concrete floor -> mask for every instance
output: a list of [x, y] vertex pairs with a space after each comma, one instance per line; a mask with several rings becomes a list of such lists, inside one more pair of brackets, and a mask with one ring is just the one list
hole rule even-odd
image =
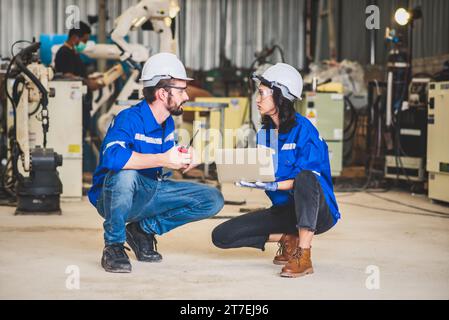
[[[315, 274], [294, 280], [278, 277], [280, 267], [271, 263], [277, 248], [276, 244], [269, 244], [265, 252], [253, 249], [220, 250], [211, 244], [210, 231], [224, 219], [210, 219], [186, 225], [159, 237], [159, 250], [165, 258], [161, 264], [138, 263], [132, 253], [133, 272], [129, 274], [113, 274], [104, 272], [99, 263], [103, 246], [102, 235], [102, 219], [87, 201], [62, 203], [63, 216], [13, 216], [14, 207], [0, 207], [0, 299], [7, 299], [449, 299], [449, 219], [382, 200], [366, 193], [336, 194], [343, 218], [334, 229], [315, 238], [312, 252]], [[260, 190], [244, 190], [225, 185], [223, 189], [226, 200], [247, 200], [247, 208], [263, 207], [270, 203]], [[426, 197], [397, 192], [389, 192], [378, 195], [413, 205], [449, 214], [449, 207], [432, 204]], [[67, 289], [76, 272], [68, 266], [77, 266], [80, 276], [79, 289]], [[238, 216], [239, 207], [227, 205], [218, 216]], [[378, 269], [379, 289], [368, 289], [366, 283], [376, 284], [370, 265]]]

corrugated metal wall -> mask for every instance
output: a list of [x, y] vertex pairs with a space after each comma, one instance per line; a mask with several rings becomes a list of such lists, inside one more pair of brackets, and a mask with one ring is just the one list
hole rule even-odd
[[[181, 57], [190, 68], [207, 70], [218, 66], [220, 61], [220, 36], [225, 40], [225, 55], [238, 67], [248, 67], [254, 57], [254, 52], [261, 50], [265, 46], [278, 44], [284, 49], [287, 62], [299, 68], [304, 66], [304, 0], [181, 0], [181, 14], [178, 22], [180, 26], [180, 49]], [[375, 3], [379, 6], [381, 15], [381, 29], [377, 33], [377, 62], [382, 63], [386, 58], [386, 50], [384, 40], [385, 27], [391, 26], [393, 12], [401, 5], [422, 5], [424, 18], [416, 22], [414, 36], [414, 57], [432, 56], [449, 53], [449, 0], [342, 0], [342, 32], [336, 34], [341, 37], [341, 57], [365, 63], [369, 63], [369, 42], [365, 24], [365, 9], [368, 4]], [[0, 55], [9, 57], [11, 44], [16, 40], [38, 38], [41, 33], [66, 33], [65, 24], [65, 8], [71, 4], [79, 6], [82, 20], [87, 21], [87, 14], [97, 14], [97, 1], [87, 0], [0, 0]], [[138, 0], [108, 0], [107, 10], [110, 18], [107, 24], [107, 32], [112, 29], [114, 19], [128, 7], [138, 2]], [[152, 32], [135, 31], [129, 34], [130, 42], [137, 42], [149, 46], [158, 37]], [[323, 24], [323, 48], [321, 58], [328, 58], [327, 41], [327, 28]], [[226, 15], [220, 14], [220, 7], [226, 7]], [[336, 15], [336, 26], [339, 23]]]
[[[286, 61], [299, 68], [303, 67], [304, 59], [304, 22], [304, 0], [185, 0], [183, 4], [184, 10], [181, 16], [181, 20], [185, 28], [181, 34], [181, 55], [188, 67], [206, 70], [219, 66], [220, 60], [220, 33], [225, 40], [225, 54], [232, 64], [238, 67], [249, 67], [254, 58], [254, 53], [261, 50], [266, 46], [278, 45], [283, 48]], [[220, 7], [226, 8], [226, 15], [220, 15]], [[280, 15], [284, 19], [279, 19]]]
[[[98, 5], [97, 1], [89, 0], [0, 0], [0, 55], [5, 56], [10, 56], [10, 47], [14, 41], [22, 39], [31, 40], [34, 36], [38, 41], [40, 33], [55, 33], [64, 34], [68, 31], [65, 27], [66, 9], [69, 5], [75, 5], [79, 7], [81, 20], [87, 22], [87, 15], [96, 15], [98, 11]], [[139, 2], [139, 0], [107, 0], [107, 10], [109, 17], [106, 28], [107, 32], [112, 31], [114, 19], [122, 12], [130, 6]], [[157, 36], [154, 32], [144, 31], [134, 31], [129, 33], [130, 42], [135, 43], [140, 43], [147, 46], [156, 42]], [[93, 28], [93, 33], [96, 34], [96, 24]]]
[[[445, 0], [379, 0], [375, 1], [371, 0], [366, 1], [356, 0], [342, 0], [342, 32], [340, 32], [341, 40], [341, 57], [358, 61], [364, 64], [369, 62], [369, 42], [368, 33], [365, 27], [365, 21], [366, 17], [365, 10], [366, 6], [370, 4], [377, 4], [380, 10], [380, 30], [377, 31], [376, 52], [377, 63], [385, 63], [387, 56], [387, 51], [384, 38], [386, 28], [394, 25], [393, 15], [398, 7], [413, 8], [418, 5], [422, 6], [423, 18], [416, 21], [413, 36], [413, 58], [435, 56], [449, 53], [449, 1]], [[327, 58], [328, 56], [322, 54], [322, 58]]]
[[[220, 44], [220, 32], [226, 32], [226, 55], [237, 67], [248, 67], [254, 57], [254, 52], [260, 50], [266, 45], [277, 44], [284, 48], [287, 62], [299, 67], [303, 66], [303, 0], [228, 0], [181, 0], [182, 9], [180, 18], [181, 40], [181, 56], [189, 68], [208, 70], [219, 66]], [[93, 15], [97, 13], [97, 2], [90, 0], [0, 0], [0, 54], [8, 57], [10, 45], [16, 40], [23, 39], [31, 40], [33, 36], [38, 38], [41, 33], [66, 33], [65, 24], [65, 8], [69, 5], [75, 5], [80, 8], [81, 20], [87, 21], [87, 14]], [[113, 21], [120, 13], [130, 6], [138, 2], [138, 0], [108, 0], [107, 10], [110, 18], [107, 23], [107, 32], [113, 28]], [[149, 45], [156, 35], [152, 32], [135, 31], [130, 33], [130, 42], [136, 42]], [[227, 8], [227, 16], [220, 17], [220, 7], [224, 4]], [[276, 19], [281, 14], [285, 14], [284, 19]], [[94, 26], [93, 33], [97, 32]]]
[[85, 21], [87, 18], [87, 13], [95, 14], [96, 10], [96, 2], [84, 0], [78, 1], [37, 0], [0, 0], [0, 55], [9, 55], [10, 47], [14, 41], [23, 39], [31, 41], [34, 36], [38, 41], [40, 33], [67, 33], [64, 29], [65, 13], [65, 9], [67, 5], [72, 4], [79, 6], [81, 15], [81, 19]]
[[422, 5], [423, 19], [417, 21], [415, 25], [414, 38], [414, 48], [413, 52], [415, 57], [422, 57], [446, 54], [449, 54], [449, 1], [445, 0], [412, 0], [411, 2], [412, 6]]
[[180, 33], [180, 52], [181, 58], [185, 63], [187, 67], [197, 70], [200, 69], [207, 70], [218, 66], [220, 61], [219, 59], [220, 43], [220, 32], [222, 32], [222, 28], [220, 16], [220, 10], [221, 0], [188, 0], [182, 2], [181, 6], [180, 21], [181, 28]]
[[247, 1], [233, 0], [228, 0], [228, 15], [226, 23], [227, 30], [226, 49], [226, 56], [239, 67], [248, 67], [254, 59], [254, 52], [262, 50], [265, 46], [269, 47], [276, 44], [283, 48], [286, 62], [298, 68], [302, 68], [304, 63], [304, 0], [251, 0]]

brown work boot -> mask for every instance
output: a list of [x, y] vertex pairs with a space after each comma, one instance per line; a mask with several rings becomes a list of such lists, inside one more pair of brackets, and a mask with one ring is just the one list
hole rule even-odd
[[313, 274], [313, 269], [311, 259], [311, 248], [307, 249], [303, 249], [298, 246], [293, 254], [292, 258], [288, 262], [283, 268], [280, 275], [283, 277], [299, 277], [303, 276], [307, 274]]
[[281, 238], [278, 243], [279, 248], [274, 258], [273, 263], [277, 265], [284, 265], [288, 263], [288, 262], [291, 258], [298, 244], [297, 243], [298, 239], [298, 235], [283, 234]]

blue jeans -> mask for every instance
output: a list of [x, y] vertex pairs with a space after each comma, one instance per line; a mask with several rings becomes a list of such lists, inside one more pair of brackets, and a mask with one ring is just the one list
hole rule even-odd
[[139, 222], [142, 229], [146, 232], [160, 235], [187, 223], [207, 218], [216, 214], [223, 208], [224, 200], [220, 191], [214, 188], [196, 183], [167, 180], [158, 181], [147, 177], [134, 170], [122, 170], [118, 172], [110, 171], [106, 176], [101, 194], [96, 205], [97, 210], [104, 219], [104, 237], [106, 246], [113, 243], [124, 243], [126, 239], [125, 225], [129, 222]]

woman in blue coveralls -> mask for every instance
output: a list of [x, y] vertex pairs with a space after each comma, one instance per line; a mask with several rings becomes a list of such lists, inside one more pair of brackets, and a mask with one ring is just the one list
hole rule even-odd
[[333, 190], [327, 145], [311, 122], [294, 111], [294, 101], [301, 98], [303, 83], [301, 76], [297, 70], [288, 64], [278, 63], [265, 71], [261, 76], [255, 75], [253, 79], [259, 81], [257, 101], [258, 109], [262, 117], [262, 128], [258, 133], [258, 144], [274, 148], [276, 153], [275, 158], [277, 162], [276, 181], [267, 183], [252, 183], [241, 181], [236, 185], [244, 187], [263, 189], [274, 204], [271, 208], [246, 214], [227, 221], [216, 227], [212, 233], [213, 243], [220, 248], [254, 247], [264, 250], [266, 242], [278, 242], [279, 249], [273, 261], [275, 264], [284, 265], [280, 274], [284, 277], [297, 277], [313, 273], [311, 258], [311, 243], [314, 235], [323, 233], [332, 228], [340, 217], [337, 204]]

